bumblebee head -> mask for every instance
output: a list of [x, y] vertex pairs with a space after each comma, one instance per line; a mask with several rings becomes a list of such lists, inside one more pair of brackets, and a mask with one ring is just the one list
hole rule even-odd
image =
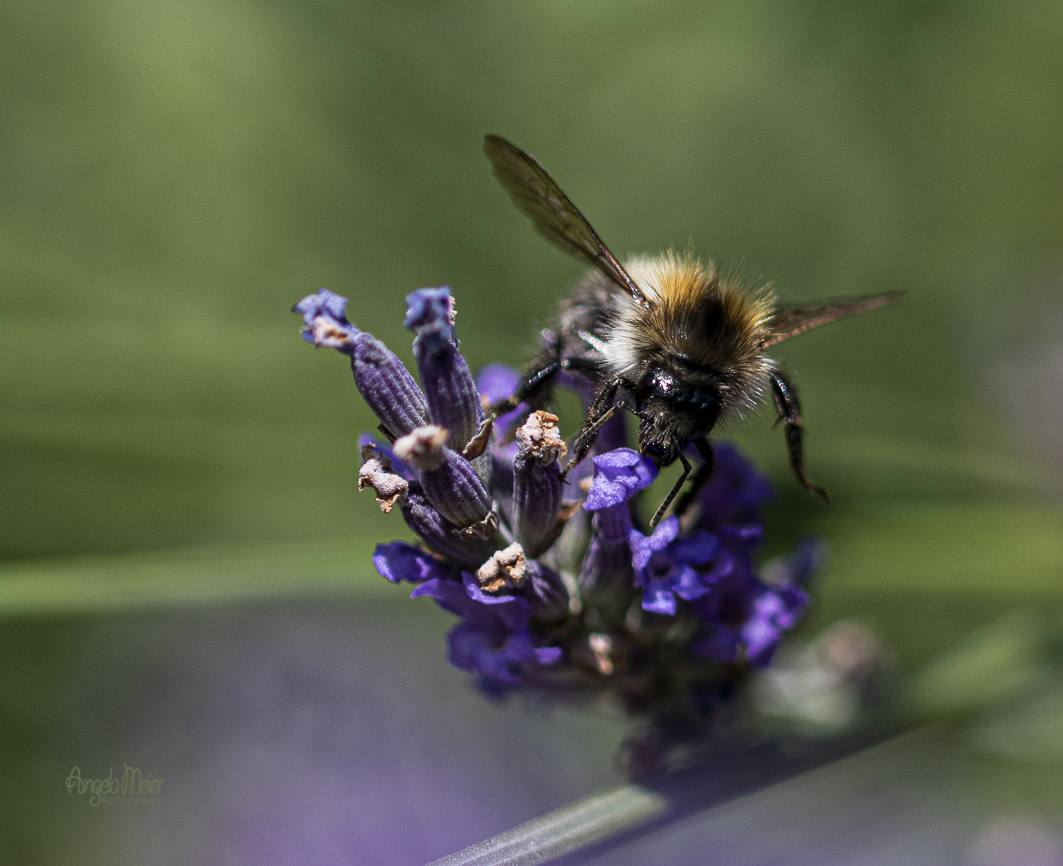
[[636, 413], [640, 419], [639, 434], [639, 450], [658, 466], [667, 466], [677, 459], [681, 450], [692, 440], [709, 434], [721, 413], [718, 389], [693, 385], [665, 370], [656, 368], [648, 371], [635, 388]]

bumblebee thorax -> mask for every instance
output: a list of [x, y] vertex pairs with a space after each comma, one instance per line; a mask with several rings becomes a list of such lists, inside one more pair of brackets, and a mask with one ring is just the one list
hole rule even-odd
[[622, 297], [616, 327], [609, 341], [609, 367], [616, 375], [637, 376], [639, 371], [662, 368], [700, 388], [716, 387], [724, 393], [724, 410], [740, 411], [758, 400], [765, 375], [771, 370], [771, 362], [764, 356], [762, 348], [772, 307], [769, 293], [747, 291], [736, 282], [725, 279], [711, 266], [689, 255], [680, 256], [670, 252], [658, 257], [636, 257], [627, 263], [627, 270], [653, 306], [650, 310]]

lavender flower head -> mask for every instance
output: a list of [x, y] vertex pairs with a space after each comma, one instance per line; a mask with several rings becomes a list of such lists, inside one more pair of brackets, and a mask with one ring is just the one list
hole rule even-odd
[[[800, 621], [810, 601], [804, 587], [814, 567], [816, 545], [803, 545], [793, 557], [774, 563], [768, 580], [759, 578], [753, 561], [764, 532], [759, 508], [772, 494], [770, 486], [731, 445], [714, 443], [715, 467], [711, 479], [684, 515], [668, 517], [649, 535], [635, 505], [639, 492], [655, 481], [657, 470], [649, 459], [624, 446], [591, 452], [592, 478], [561, 480], [567, 449], [554, 414], [524, 406], [491, 422], [482, 406], [511, 394], [520, 377], [500, 364], [485, 368], [476, 382], [458, 348], [453, 300], [447, 288], [417, 290], [408, 296], [406, 326], [415, 333], [414, 352], [421, 387], [393, 353], [345, 319], [346, 300], [324, 289], [294, 306], [304, 319], [303, 338], [315, 345], [335, 348], [350, 358], [357, 387], [378, 419], [386, 444], [363, 436], [359, 488], [372, 488], [383, 511], [396, 509], [421, 542], [378, 544], [372, 562], [386, 580], [415, 584], [412, 597], [427, 596], [460, 619], [448, 635], [450, 663], [473, 674], [482, 688], [494, 692], [517, 689], [573, 699], [599, 698], [635, 714], [679, 706], [712, 717], [751, 669], [766, 667], [783, 636]], [[599, 440], [601, 449], [624, 442], [622, 421]]]

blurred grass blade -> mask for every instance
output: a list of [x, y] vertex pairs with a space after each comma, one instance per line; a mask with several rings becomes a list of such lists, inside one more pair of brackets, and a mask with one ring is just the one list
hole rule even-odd
[[500, 866], [504, 864], [534, 864], [543, 863], [629, 828], [636, 827], [665, 812], [669, 804], [665, 797], [634, 785], [628, 785], [582, 800], [452, 855], [435, 861], [433, 866]]
[[657, 831], [676, 822], [838, 760], [885, 740], [881, 732], [830, 741], [770, 741], [716, 755], [710, 761], [637, 784], [626, 785], [579, 801], [430, 864], [434, 866], [533, 866], [573, 854], [600, 856], [636, 837]]
[[1051, 636], [1045, 619], [1032, 610], [1019, 610], [1011, 613], [979, 632], [961, 646], [945, 654], [909, 678], [898, 699], [902, 711], [922, 720], [956, 721], [973, 712], [1009, 701], [1036, 686], [1048, 673], [1048, 653]]
[[212, 603], [325, 592], [373, 595], [401, 592], [376, 575], [369, 564], [373, 542], [364, 540], [233, 549], [209, 549], [11, 564], [0, 569], [0, 616], [88, 614], [166, 606]]

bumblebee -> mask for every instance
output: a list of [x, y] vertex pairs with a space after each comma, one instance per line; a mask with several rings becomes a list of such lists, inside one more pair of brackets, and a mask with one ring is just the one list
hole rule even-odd
[[595, 270], [575, 288], [551, 327], [543, 331], [544, 347], [511, 396], [490, 408], [497, 415], [526, 402], [534, 406], [547, 400], [555, 376], [562, 370], [577, 372], [595, 383], [594, 397], [573, 446], [566, 474], [588, 454], [602, 425], [623, 408], [638, 417], [638, 450], [660, 468], [680, 461], [682, 474], [650, 521], [651, 528], [658, 524], [694, 469], [684, 452], [692, 444], [703, 461], [675, 510], [682, 514], [711, 475], [714, 459], [708, 436], [719, 422], [742, 416], [770, 391], [785, 431], [791, 470], [803, 488], [828, 500], [827, 493], [808, 479], [803, 468], [802, 421], [798, 396], [790, 380], [765, 350], [813, 327], [891, 303], [898, 294], [835, 302], [809, 309], [778, 309], [770, 292], [750, 292], [691, 255], [669, 252], [655, 257], [637, 256], [622, 265], [537, 159], [496, 135], [487, 135], [483, 147], [498, 180], [541, 236], [567, 253], [592, 264]]

